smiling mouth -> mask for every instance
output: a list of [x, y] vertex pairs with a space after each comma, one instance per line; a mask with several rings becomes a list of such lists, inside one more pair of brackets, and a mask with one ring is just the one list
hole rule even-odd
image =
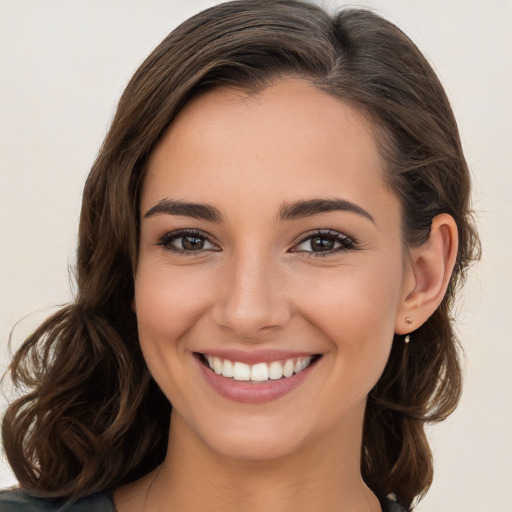
[[217, 374], [229, 379], [253, 383], [257, 383], [287, 379], [301, 372], [319, 359], [322, 355], [318, 354], [304, 357], [290, 358], [282, 361], [262, 362], [254, 364], [249, 364], [199, 353], [200, 360], [206, 367]]

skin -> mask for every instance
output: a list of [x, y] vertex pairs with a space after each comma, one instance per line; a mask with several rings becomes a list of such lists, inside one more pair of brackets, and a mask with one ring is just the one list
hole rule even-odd
[[[227, 87], [213, 90], [188, 102], [152, 155], [142, 190], [140, 245], [133, 306], [138, 318], [141, 346], [150, 371], [173, 405], [168, 454], [159, 471], [114, 492], [119, 512], [140, 511], [144, 504], [147, 510], [205, 511], [380, 511], [379, 503], [360, 477], [360, 453], [363, 419], [367, 395], [380, 377], [388, 359], [394, 333], [406, 334], [424, 322], [442, 300], [456, 253], [456, 229], [452, 218], [444, 214], [434, 219], [430, 239], [418, 249], [402, 247], [400, 202], [384, 180], [384, 164], [377, 150], [370, 122], [354, 108], [300, 80], [286, 79], [253, 96]], [[299, 386], [278, 400], [257, 404], [232, 401], [214, 392], [199, 372], [196, 353], [222, 348], [250, 351], [278, 348], [322, 355]], [[277, 220], [282, 204], [322, 198], [345, 200], [367, 212], [335, 210], [288, 220]], [[223, 216], [220, 222], [160, 211], [147, 215], [154, 206], [170, 200], [211, 205]], [[200, 230], [200, 250], [183, 253], [183, 238], [171, 237], [180, 229]], [[303, 235], [330, 229], [323, 242], [334, 243], [333, 249], [319, 254]], [[341, 245], [332, 238], [333, 231], [343, 237]]]

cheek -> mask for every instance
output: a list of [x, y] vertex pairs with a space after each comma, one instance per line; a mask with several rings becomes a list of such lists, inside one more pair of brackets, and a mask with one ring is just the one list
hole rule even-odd
[[379, 265], [369, 265], [365, 268], [348, 267], [336, 269], [322, 276], [319, 272], [314, 278], [303, 280], [301, 285], [302, 291], [298, 300], [302, 314], [322, 335], [340, 357], [336, 357], [335, 364], [343, 366], [345, 372], [355, 378], [366, 375], [369, 379], [369, 389], [378, 379], [386, 364], [394, 334], [395, 318], [400, 298], [401, 266], [396, 264], [386, 269]]
[[[321, 319], [323, 325], [337, 325], [344, 333], [356, 332], [361, 333], [374, 331], [378, 332], [383, 329], [393, 329], [400, 293], [400, 273], [396, 271], [383, 272], [358, 268], [335, 269], [324, 276], [316, 275], [308, 282], [303, 282], [303, 291], [301, 301], [304, 305], [303, 311], [306, 316], [310, 310], [310, 318], [314, 323], [314, 318]], [[333, 323], [333, 318], [338, 320]], [[325, 322], [330, 318], [331, 322]]]
[[139, 264], [135, 280], [135, 312], [137, 317], [140, 346], [149, 371], [171, 403], [179, 410], [186, 409], [183, 400], [194, 386], [190, 379], [190, 353], [187, 349], [188, 334], [195, 326], [203, 314], [210, 299], [207, 292], [209, 288], [204, 286], [205, 280], [201, 272], [196, 273], [175, 267], [171, 270], [165, 263], [142, 260]]
[[198, 320], [210, 301], [209, 288], [205, 286], [205, 276], [200, 272], [188, 272], [184, 269], [176, 268], [170, 269], [160, 263], [153, 264], [141, 262], [138, 269], [135, 281], [135, 307], [138, 323], [140, 340], [143, 350], [148, 351], [150, 344], [156, 350], [162, 350], [173, 344], [179, 345], [179, 341]]

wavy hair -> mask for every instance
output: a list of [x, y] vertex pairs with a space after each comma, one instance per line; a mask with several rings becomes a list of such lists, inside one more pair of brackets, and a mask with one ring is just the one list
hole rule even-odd
[[171, 406], [149, 374], [139, 347], [136, 316], [130, 307], [134, 292], [133, 274], [137, 264], [139, 196], [149, 155], [184, 104], [202, 91], [227, 85], [253, 93], [286, 76], [299, 77], [358, 109], [371, 120], [377, 142], [386, 163], [386, 179], [401, 202], [404, 245], [419, 245], [427, 238], [433, 217], [446, 212], [455, 219], [460, 239], [456, 264], [444, 301], [426, 323], [413, 332], [413, 342], [404, 345], [402, 336], [396, 335], [385, 371], [369, 396], [364, 424], [361, 469], [364, 480], [381, 500], [392, 491], [406, 507], [428, 490], [433, 476], [432, 457], [424, 431], [425, 423], [442, 420], [455, 409], [462, 389], [458, 342], [452, 326], [451, 310], [454, 296], [469, 264], [478, 257], [479, 245], [470, 210], [470, 179], [453, 113], [441, 84], [423, 55], [401, 30], [373, 12], [348, 8], [332, 14], [301, 0], [243, 0], [224, 3], [197, 14], [176, 28], [140, 66], [124, 91], [111, 126], [85, 184], [80, 221], [76, 273], [76, 299], [45, 321], [18, 349], [10, 366], [11, 379], [25, 393], [7, 408], [1, 429], [7, 457], [22, 487], [44, 497], [74, 498], [131, 481], [154, 469], [165, 457]]

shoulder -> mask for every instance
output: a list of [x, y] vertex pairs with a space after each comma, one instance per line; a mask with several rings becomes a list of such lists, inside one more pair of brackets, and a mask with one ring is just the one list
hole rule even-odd
[[67, 503], [59, 500], [45, 499], [36, 497], [24, 491], [16, 489], [14, 490], [0, 491], [0, 508], [1, 512], [115, 512], [115, 509], [111, 493], [105, 492], [96, 493], [71, 503]]

